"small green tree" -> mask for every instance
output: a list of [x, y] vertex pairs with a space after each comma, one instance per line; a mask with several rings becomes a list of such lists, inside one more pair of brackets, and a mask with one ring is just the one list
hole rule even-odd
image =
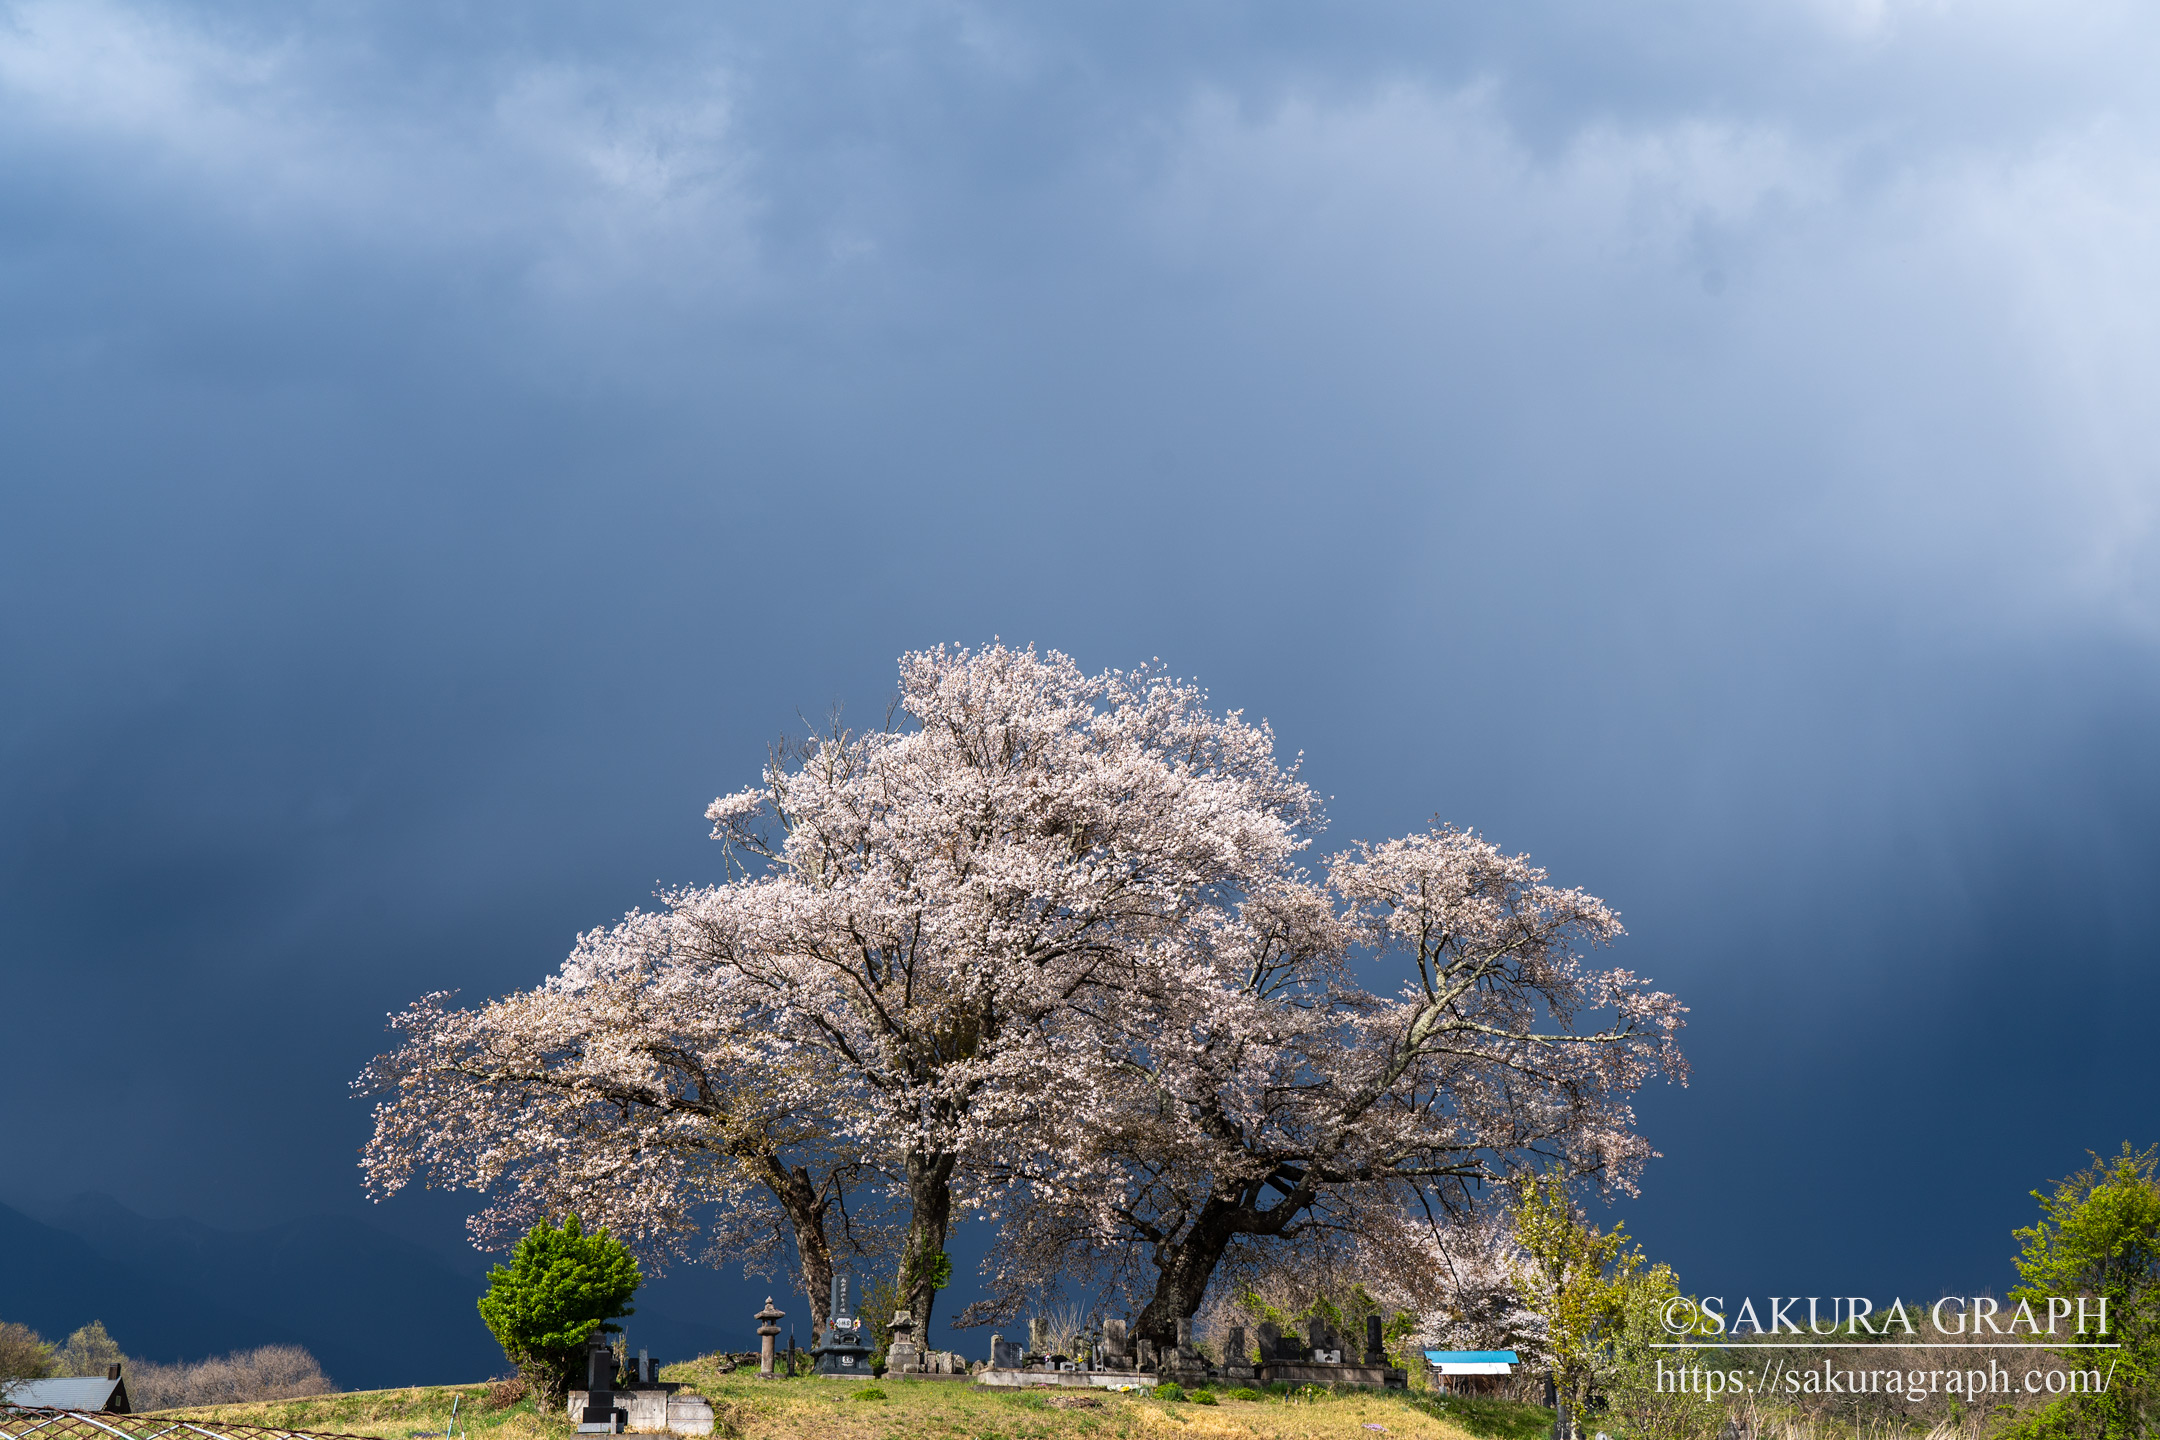
[[2126, 1141], [2119, 1156], [2104, 1162], [2096, 1153], [2090, 1166], [2058, 1183], [2053, 1193], [2032, 1192], [2044, 1215], [2035, 1225], [2013, 1232], [2025, 1247], [2015, 1263], [2025, 1284], [2011, 1291], [2011, 1299], [2032, 1302], [2037, 1311], [2049, 1297], [2086, 1296], [2106, 1301], [2109, 1331], [2105, 1339], [2121, 1344], [2105, 1392], [2067, 1395], [2018, 1428], [2024, 1436], [2104, 1440], [2149, 1434], [2160, 1403], [2160, 1254], [2160, 1145], [2135, 1153]]
[[1519, 1184], [1515, 1218], [1517, 1240], [1527, 1260], [1514, 1271], [1515, 1284], [1526, 1305], [1545, 1319], [1553, 1379], [1560, 1399], [1562, 1432], [1571, 1433], [1624, 1320], [1627, 1291], [1644, 1262], [1639, 1250], [1628, 1246], [1623, 1225], [1605, 1235], [1579, 1214], [1561, 1176], [1527, 1177]]
[[0, 1322], [0, 1387], [15, 1381], [44, 1378], [52, 1373], [53, 1348], [28, 1326], [12, 1322]]
[[53, 1356], [52, 1374], [63, 1376], [104, 1376], [111, 1365], [124, 1364], [126, 1359], [117, 1343], [98, 1319], [71, 1334]]
[[1705, 1393], [1700, 1381], [1684, 1389], [1671, 1376], [1682, 1370], [1700, 1371], [1715, 1363], [1712, 1353], [1687, 1345], [1687, 1337], [1672, 1334], [1666, 1324], [1672, 1302], [1681, 1297], [1676, 1276], [1669, 1266], [1659, 1263], [1631, 1275], [1621, 1282], [1616, 1318], [1599, 1369], [1599, 1386], [1608, 1401], [1607, 1427], [1625, 1440], [1694, 1440], [1714, 1434], [1725, 1417], [1723, 1405]]
[[583, 1350], [594, 1330], [615, 1331], [612, 1319], [634, 1313], [628, 1303], [643, 1280], [633, 1254], [602, 1227], [587, 1236], [577, 1215], [570, 1214], [559, 1230], [541, 1220], [517, 1243], [508, 1265], [490, 1271], [488, 1293], [477, 1301], [480, 1314], [510, 1360], [549, 1403], [559, 1405], [574, 1382], [580, 1381]]

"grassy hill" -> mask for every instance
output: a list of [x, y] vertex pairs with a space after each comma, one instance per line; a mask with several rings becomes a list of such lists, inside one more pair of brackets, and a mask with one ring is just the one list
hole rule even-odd
[[[1302, 1399], [1273, 1396], [1257, 1401], [1223, 1400], [1213, 1406], [1112, 1394], [983, 1391], [959, 1382], [919, 1381], [760, 1380], [749, 1374], [723, 1375], [706, 1360], [665, 1367], [663, 1378], [685, 1382], [714, 1404], [717, 1440], [1050, 1440], [1381, 1440], [1530, 1440], [1550, 1417], [1538, 1409], [1495, 1402], [1470, 1406], [1426, 1396], [1361, 1392]], [[561, 1414], [538, 1415], [530, 1398], [498, 1411], [487, 1408], [487, 1385], [367, 1391], [175, 1413], [239, 1422], [404, 1440], [444, 1431], [454, 1397], [462, 1396], [458, 1426], [476, 1440], [567, 1440], [573, 1429]]]

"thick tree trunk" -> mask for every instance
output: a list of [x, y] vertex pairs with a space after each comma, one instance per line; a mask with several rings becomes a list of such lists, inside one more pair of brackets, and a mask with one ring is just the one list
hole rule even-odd
[[1155, 1292], [1135, 1322], [1135, 1334], [1163, 1345], [1176, 1343], [1176, 1320], [1195, 1315], [1205, 1300], [1207, 1288], [1229, 1245], [1239, 1235], [1280, 1236], [1314, 1202], [1314, 1192], [1303, 1181], [1278, 1187], [1285, 1191], [1278, 1203], [1261, 1210], [1258, 1187], [1228, 1196], [1213, 1193], [1204, 1201], [1194, 1222], [1178, 1237], [1159, 1241], [1154, 1248], [1158, 1274]]
[[[956, 1158], [948, 1153], [909, 1152], [906, 1162], [911, 1214], [894, 1287], [900, 1305], [913, 1316], [916, 1343], [929, 1349], [929, 1327], [937, 1291], [935, 1265], [946, 1244], [951, 1216], [951, 1183]], [[887, 1316], [878, 1316], [880, 1322], [891, 1319]]]
[[1245, 1206], [1211, 1196], [1195, 1221], [1178, 1240], [1161, 1242], [1156, 1249], [1158, 1276], [1154, 1294], [1136, 1319], [1134, 1334], [1163, 1346], [1176, 1344], [1176, 1320], [1195, 1315], [1204, 1301], [1209, 1281], [1233, 1238], [1246, 1230], [1254, 1216]]

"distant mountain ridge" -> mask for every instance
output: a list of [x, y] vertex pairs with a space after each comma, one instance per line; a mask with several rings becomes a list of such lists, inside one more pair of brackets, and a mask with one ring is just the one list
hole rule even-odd
[[[356, 1389], [470, 1381], [507, 1371], [507, 1361], [478, 1316], [475, 1303], [485, 1284], [478, 1261], [464, 1273], [429, 1250], [348, 1218], [306, 1217], [247, 1232], [223, 1231], [188, 1219], [147, 1219], [103, 1195], [80, 1195], [43, 1222], [0, 1204], [0, 1319], [24, 1322], [54, 1340], [98, 1318], [127, 1353], [160, 1362], [190, 1360], [276, 1342], [304, 1345], [341, 1387]], [[718, 1348], [723, 1340], [715, 1327], [639, 1312], [635, 1341], [670, 1359]]]

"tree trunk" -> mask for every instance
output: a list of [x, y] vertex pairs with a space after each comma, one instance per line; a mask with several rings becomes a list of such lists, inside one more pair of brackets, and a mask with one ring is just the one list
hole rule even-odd
[[[911, 1152], [905, 1157], [911, 1214], [894, 1287], [900, 1306], [912, 1313], [916, 1343], [929, 1349], [929, 1326], [937, 1290], [935, 1264], [944, 1251], [951, 1218], [951, 1181], [956, 1159], [949, 1153]], [[887, 1321], [892, 1317], [879, 1315], [876, 1320]]]
[[830, 1200], [821, 1196], [805, 1167], [784, 1168], [768, 1155], [762, 1180], [778, 1201], [789, 1220], [801, 1265], [801, 1277], [811, 1312], [812, 1344], [820, 1343], [829, 1319], [830, 1292], [833, 1269], [830, 1249], [824, 1226]]
[[[1203, 1205], [1199, 1216], [1178, 1240], [1161, 1242], [1156, 1248], [1158, 1276], [1154, 1294], [1135, 1322], [1134, 1335], [1162, 1345], [1176, 1344], [1176, 1321], [1196, 1314], [1204, 1300], [1210, 1280], [1234, 1236], [1254, 1230], [1253, 1220], [1265, 1222], [1272, 1212], [1263, 1215], [1239, 1203], [1212, 1195]], [[1287, 1217], [1270, 1227], [1279, 1230]]]

